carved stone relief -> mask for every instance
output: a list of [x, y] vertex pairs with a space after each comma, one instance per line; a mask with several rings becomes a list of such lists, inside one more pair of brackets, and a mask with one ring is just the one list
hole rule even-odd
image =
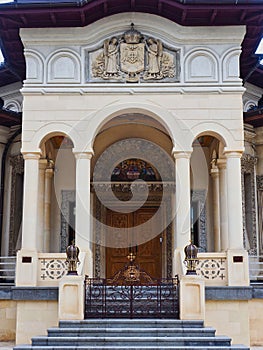
[[206, 197], [206, 190], [193, 190], [191, 196], [192, 203], [193, 202], [198, 202], [198, 215], [199, 213], [197, 220], [198, 220], [199, 236], [199, 252], [205, 252], [207, 251], [207, 247], [206, 218], [206, 203], [205, 205]]
[[[20, 249], [21, 241], [21, 237], [19, 237], [20, 228], [22, 217], [22, 207], [17, 209], [18, 201], [21, 201], [22, 206], [23, 177], [24, 171], [24, 162], [23, 157], [20, 153], [10, 158], [10, 163], [12, 167], [11, 193], [10, 214], [9, 242], [9, 255], [11, 256], [15, 255], [17, 250]], [[21, 213], [21, 217], [18, 217], [19, 213]], [[18, 177], [20, 174], [20, 179]]]
[[[111, 179], [112, 172], [114, 168], [114, 164], [112, 164], [112, 160], [116, 158], [116, 154], [118, 154], [120, 158], [120, 161], [125, 159], [121, 159], [121, 155], [126, 156], [128, 153], [132, 159], [134, 154], [136, 158], [137, 154], [142, 154], [142, 149], [146, 156], [147, 154], [147, 159], [150, 159], [153, 166], [155, 166], [161, 175], [163, 182], [173, 182], [175, 179], [175, 172], [174, 161], [170, 157], [165, 151], [155, 144], [149, 141], [135, 138], [129, 138], [116, 142], [110, 146], [105, 151], [100, 157], [96, 164], [96, 174], [97, 172], [96, 181], [102, 182], [102, 183]], [[99, 189], [99, 185], [96, 184], [97, 188]]]
[[178, 81], [178, 66], [179, 56], [177, 51], [172, 51], [165, 47], [161, 40], [152, 37], [144, 36], [138, 31], [134, 29], [134, 25], [131, 23], [131, 29], [127, 31], [121, 36], [114, 36], [104, 41], [103, 47], [95, 52], [90, 54], [90, 59], [91, 65], [90, 69], [92, 73], [92, 79], [101, 80], [119, 81], [121, 82], [174, 81]]
[[[256, 212], [255, 189], [255, 166], [257, 161], [256, 157], [252, 156], [249, 154], [244, 154], [241, 159], [241, 172], [242, 174], [241, 178], [242, 186], [242, 201], [243, 223], [243, 238], [244, 246], [248, 251], [250, 255], [257, 255], [257, 226]], [[244, 179], [249, 175], [249, 183]], [[250, 207], [251, 205], [248, 212], [248, 203]], [[248, 222], [248, 217], [251, 222]], [[248, 202], [246, 206], [246, 199]]]
[[69, 235], [70, 207], [70, 203], [75, 203], [75, 190], [62, 190], [61, 193], [61, 244], [60, 242], [61, 248], [60, 252], [65, 252], [68, 245]]
[[263, 175], [259, 175], [256, 177], [257, 185], [257, 191], [258, 211], [258, 226], [259, 244], [259, 255], [262, 255], [263, 251]]

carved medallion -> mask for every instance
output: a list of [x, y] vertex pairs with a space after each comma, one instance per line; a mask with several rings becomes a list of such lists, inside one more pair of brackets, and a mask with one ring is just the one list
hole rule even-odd
[[103, 49], [98, 50], [91, 58], [92, 77], [101, 80], [124, 81], [131, 82], [159, 80], [174, 81], [177, 79], [178, 63], [176, 51], [168, 51], [160, 40], [152, 37], [145, 37], [138, 31], [134, 29], [134, 25], [131, 23], [131, 29], [127, 31], [120, 37], [113, 37], [104, 41]]

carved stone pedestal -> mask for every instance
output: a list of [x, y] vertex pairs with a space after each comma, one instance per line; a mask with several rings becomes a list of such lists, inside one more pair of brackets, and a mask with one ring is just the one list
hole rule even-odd
[[80, 320], [84, 319], [84, 277], [78, 276], [66, 275], [61, 281], [59, 285], [59, 320]]
[[192, 275], [182, 276], [180, 280], [180, 319], [185, 320], [204, 320], [205, 316], [205, 284], [203, 280], [198, 276]]

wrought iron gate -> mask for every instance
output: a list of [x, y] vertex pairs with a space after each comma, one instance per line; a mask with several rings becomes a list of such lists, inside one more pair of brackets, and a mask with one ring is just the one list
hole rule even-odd
[[85, 297], [85, 318], [162, 318], [179, 318], [178, 282], [178, 278], [164, 279], [154, 280], [144, 272], [139, 270], [137, 266], [130, 264], [114, 276], [113, 279], [98, 279], [86, 278], [85, 283], [86, 296]]

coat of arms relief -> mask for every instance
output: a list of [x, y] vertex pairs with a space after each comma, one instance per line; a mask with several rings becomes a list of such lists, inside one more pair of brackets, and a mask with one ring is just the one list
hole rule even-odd
[[134, 29], [134, 25], [131, 23], [131, 29], [127, 31], [120, 37], [115, 36], [104, 41], [103, 49], [93, 55], [91, 61], [92, 77], [106, 80], [128, 82], [150, 81], [157, 80], [173, 81], [177, 80], [177, 52], [168, 52], [161, 41], [152, 37], [145, 37], [138, 31]]

